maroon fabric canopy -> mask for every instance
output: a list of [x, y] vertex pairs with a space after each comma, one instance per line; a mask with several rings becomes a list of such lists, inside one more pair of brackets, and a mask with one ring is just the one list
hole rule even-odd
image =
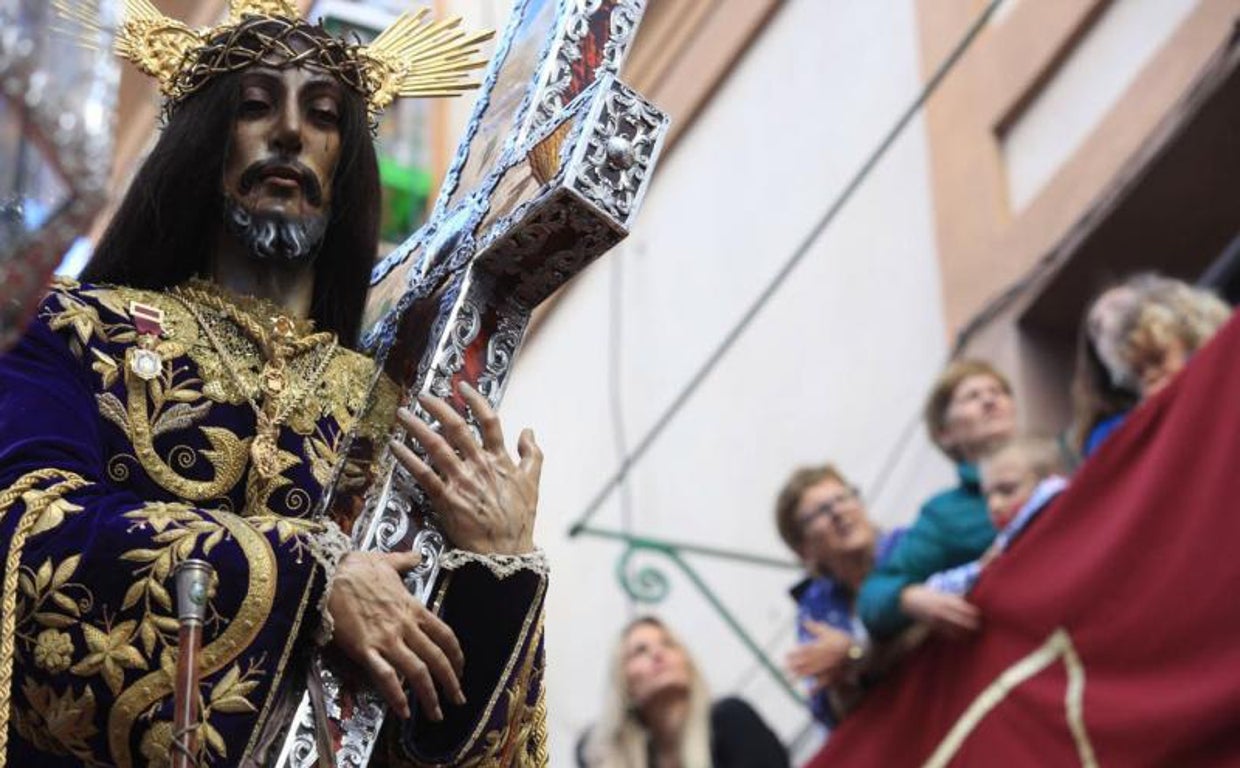
[[975, 637], [959, 641], [935, 637], [915, 652], [838, 730], [809, 766], [1003, 766], [1216, 766], [1240, 764], [1240, 508], [1240, 319], [1235, 318], [1168, 389], [1139, 408], [1079, 471], [1068, 488], [1014, 546], [986, 571], [971, 598], [984, 612], [984, 629]]

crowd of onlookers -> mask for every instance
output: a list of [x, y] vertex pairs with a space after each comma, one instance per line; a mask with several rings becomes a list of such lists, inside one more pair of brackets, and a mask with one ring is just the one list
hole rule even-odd
[[[984, 360], [960, 359], [950, 363], [933, 384], [924, 406], [924, 423], [932, 440], [956, 466], [957, 484], [925, 500], [911, 526], [883, 531], [869, 517], [862, 494], [840, 468], [830, 463], [796, 469], [776, 498], [774, 519], [780, 537], [805, 566], [807, 576], [791, 590], [797, 606], [798, 645], [785, 660], [790, 675], [804, 682], [814, 717], [829, 729], [843, 719], [898, 660], [929, 633], [964, 635], [980, 630], [985, 618], [968, 596], [991, 562], [1017, 544], [1021, 535], [1071, 482], [1071, 472], [1104, 444], [1142, 402], [1158, 394], [1227, 320], [1232, 308], [1209, 291], [1154, 274], [1140, 274], [1102, 292], [1089, 304], [1081, 327], [1072, 396], [1074, 411], [1071, 427], [1056, 438], [1019, 433], [1014, 389], [1003, 373]], [[624, 629], [612, 661], [609, 700], [602, 719], [579, 746], [579, 763], [592, 768], [786, 766], [789, 758], [776, 737], [747, 704], [735, 697], [712, 703], [688, 652], [666, 625], [654, 618], [641, 618]]]

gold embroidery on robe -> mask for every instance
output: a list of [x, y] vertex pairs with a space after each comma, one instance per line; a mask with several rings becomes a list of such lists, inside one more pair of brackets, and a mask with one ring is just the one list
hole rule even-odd
[[59, 695], [49, 686], [26, 682], [21, 690], [29, 706], [14, 713], [14, 723], [16, 732], [40, 750], [48, 753], [75, 757], [87, 765], [99, 765], [87, 741], [98, 733], [94, 724], [96, 704], [93, 692], [87, 685], [79, 695], [72, 686]]
[[[48, 518], [45, 513], [66, 494], [89, 483], [74, 473], [53, 469], [44, 469], [27, 473], [0, 494], [0, 522], [19, 500], [25, 505], [25, 511], [12, 536], [5, 562], [4, 579], [0, 595], [0, 768], [7, 762], [8, 730], [11, 708], [12, 675], [16, 652], [15, 642], [19, 577], [22, 549], [34, 526], [42, 526], [42, 533], [51, 530], [63, 520], [66, 513], [74, 511], [61, 504]], [[36, 486], [48, 480], [59, 481], [54, 485], [42, 490], [35, 490]]]
[[[203, 677], [213, 674], [231, 663], [253, 642], [271, 611], [276, 587], [275, 556], [267, 539], [241, 518], [219, 511], [202, 510], [203, 514], [221, 523], [242, 551], [248, 567], [247, 599], [242, 602], [237, 614], [217, 638], [203, 648], [201, 670]], [[144, 676], [125, 689], [117, 698], [109, 715], [109, 745], [112, 756], [119, 766], [127, 768], [133, 764], [129, 737], [141, 714], [154, 704], [172, 694], [173, 678], [169, 671], [161, 668]]]
[[[243, 406], [260, 395], [260, 376], [264, 363], [260, 340], [250, 339], [225, 313], [205, 305], [197, 309], [229, 356], [226, 363], [186, 308], [163, 293], [122, 287], [100, 288], [73, 293], [80, 287], [71, 281], [60, 281], [52, 289], [60, 310], [45, 310], [44, 316], [52, 330], [70, 330], [73, 350], [80, 357], [91, 340], [136, 345], [137, 333], [128, 316], [131, 301], [158, 307], [165, 312], [166, 337], [153, 347], [164, 363], [161, 375], [147, 382], [134, 375], [128, 361], [137, 346], [128, 347], [124, 361], [91, 347], [91, 368], [99, 375], [104, 391], [96, 396], [99, 414], [122, 430], [133, 444], [135, 458], [154, 482], [172, 493], [193, 503], [219, 500], [240, 480], [248, 467], [250, 438], [219, 427], [200, 428], [211, 448], [198, 450], [178, 445], [165, 458], [156, 451], [153, 440], [161, 435], [189, 427], [208, 418], [212, 402]], [[286, 426], [298, 435], [317, 437], [316, 449], [329, 445], [322, 437], [318, 421], [328, 416], [335, 421], [339, 432], [331, 438], [331, 447], [338, 449], [342, 436], [349, 433], [363, 408], [375, 369], [371, 359], [347, 350], [337, 350], [316, 386], [287, 417]], [[263, 300], [227, 296], [209, 284], [195, 283], [195, 290], [213, 293], [264, 323], [282, 310]], [[309, 380], [320, 359], [314, 348], [293, 358], [289, 364], [292, 379]], [[272, 495], [288, 482], [248, 489], [255, 514], [267, 513]], [[313, 500], [290, 489], [284, 499], [292, 515], [313, 506]], [[181, 473], [203, 461], [211, 468], [211, 480], [194, 479]], [[311, 473], [322, 486], [331, 473], [320, 462], [311, 464]], [[386, 421], [383, 430], [390, 429], [395, 406], [387, 396], [381, 398]], [[79, 298], [89, 297], [120, 319], [107, 323], [98, 309]], [[299, 464], [300, 458], [285, 452], [280, 473]], [[196, 365], [199, 378], [188, 377], [186, 365], [177, 363], [187, 356]], [[127, 390], [123, 400], [107, 390], [120, 379]], [[296, 321], [298, 332], [310, 332], [311, 326], [305, 321]], [[228, 367], [230, 362], [242, 386], [239, 390]], [[378, 431], [373, 423], [366, 423], [367, 433]], [[108, 472], [122, 471], [112, 462]], [[381, 395], [392, 394], [379, 387]]]

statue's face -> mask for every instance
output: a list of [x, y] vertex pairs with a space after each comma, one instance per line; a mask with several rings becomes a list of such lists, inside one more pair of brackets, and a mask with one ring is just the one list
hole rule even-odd
[[332, 183], [341, 148], [340, 124], [342, 105], [342, 85], [330, 75], [310, 68], [257, 66], [245, 71], [240, 80], [241, 98], [226, 159], [222, 186], [226, 197], [230, 230], [245, 241], [258, 258], [310, 259], [325, 230], [332, 192]]

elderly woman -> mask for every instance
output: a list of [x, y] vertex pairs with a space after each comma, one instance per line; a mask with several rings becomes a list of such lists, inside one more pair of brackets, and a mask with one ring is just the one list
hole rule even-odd
[[578, 764], [584, 768], [785, 768], [790, 764], [784, 746], [748, 704], [737, 698], [726, 698], [712, 704], [704, 681], [684, 646], [659, 619], [645, 616], [630, 623], [623, 632], [611, 664], [609, 693], [602, 720], [589, 734]]
[[1128, 411], [1142, 400], [1160, 392], [1229, 318], [1232, 309], [1212, 292], [1152, 273], [1141, 273], [1101, 293], [1091, 304], [1082, 327], [1073, 392], [1075, 416], [1073, 429], [1075, 441], [1083, 457], [1091, 454], [1122, 422]]
[[809, 681], [811, 710], [818, 721], [830, 729], [856, 704], [863, 689], [862, 678], [872, 671], [874, 659], [867, 634], [854, 608], [857, 589], [875, 566], [887, 560], [903, 533], [903, 528], [884, 533], [871, 521], [858, 489], [832, 464], [802, 467], [791, 474], [782, 488], [775, 505], [775, 521], [782, 539], [804, 564], [808, 575], [790, 590], [796, 602], [799, 646], [788, 655], [787, 666], [792, 675]]

